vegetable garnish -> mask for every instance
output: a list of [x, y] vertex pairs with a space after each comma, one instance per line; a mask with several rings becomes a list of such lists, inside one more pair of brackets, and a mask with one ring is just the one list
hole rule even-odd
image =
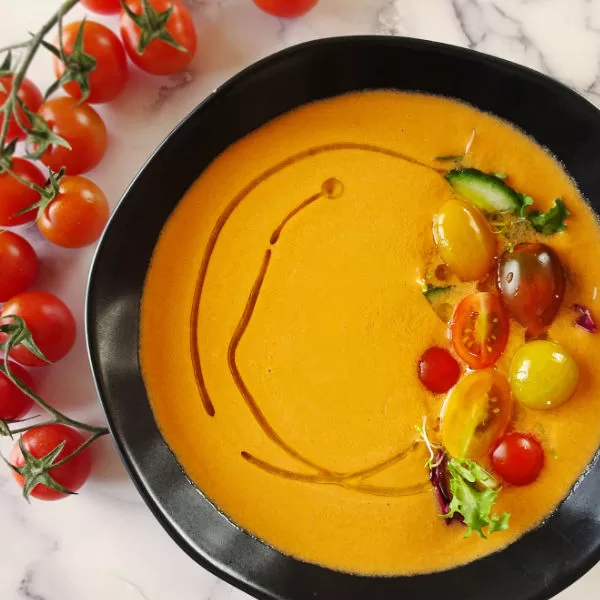
[[534, 204], [533, 197], [515, 190], [505, 183], [506, 174], [502, 173], [488, 174], [474, 168], [458, 168], [451, 170], [446, 176], [446, 179], [458, 194], [479, 208], [491, 214], [501, 212], [510, 213], [527, 220], [536, 231], [545, 235], [549, 235], [566, 230], [565, 220], [570, 214], [561, 198], [556, 199], [553, 207], [545, 213], [535, 210], [527, 212], [529, 207]]
[[497, 499], [500, 490], [495, 479], [488, 472], [475, 462], [467, 459], [450, 459], [447, 463], [447, 468], [451, 498], [447, 514], [441, 516], [450, 520], [459, 514], [467, 527], [466, 538], [475, 530], [484, 540], [489, 534], [508, 529], [510, 513], [492, 514], [492, 508]]
[[584, 330], [590, 333], [597, 333], [597, 327], [593, 317], [591, 313], [590, 309], [583, 305], [579, 304], [574, 304], [572, 308], [580, 314], [575, 321], [575, 325]]
[[[419, 442], [424, 443], [429, 453], [429, 457], [424, 464], [430, 471], [429, 479], [433, 487], [433, 490], [441, 511], [441, 515], [444, 516], [448, 514], [450, 510], [450, 505], [452, 498], [449, 488], [449, 481], [447, 469], [448, 460], [448, 456], [441, 446], [432, 442], [429, 438], [427, 432], [427, 417], [423, 417], [423, 426], [414, 427], [419, 434]], [[462, 516], [457, 513], [454, 518], [446, 521], [448, 525], [453, 521], [463, 522]]]
[[426, 428], [426, 417], [422, 426], [415, 426], [420, 436], [419, 440], [425, 444], [429, 452], [429, 456], [425, 466], [430, 469], [430, 480], [441, 511], [440, 517], [447, 519], [448, 524], [453, 521], [462, 523], [468, 527], [464, 537], [469, 537], [474, 530], [483, 538], [492, 533], [508, 529], [510, 514], [504, 513], [500, 516], [491, 512], [500, 490], [496, 480], [482, 467], [477, 463], [466, 458], [458, 459], [450, 458], [443, 448], [429, 439]]
[[527, 216], [528, 220], [537, 231], [545, 235], [551, 235], [558, 232], [564, 231], [566, 228], [565, 220], [570, 214], [562, 199], [559, 198], [554, 201], [554, 206], [545, 213], [542, 213], [536, 210], [530, 212]]
[[441, 292], [451, 290], [454, 286], [449, 285], [447, 286], [430, 286], [423, 289], [423, 295], [428, 299], [432, 297]]
[[[441, 516], [445, 516], [449, 514], [450, 510], [450, 505], [452, 498], [449, 488], [447, 465], [448, 463], [448, 458], [445, 452], [440, 448], [435, 455], [435, 460], [430, 469], [430, 481], [434, 489], [434, 494], [440, 507], [441, 512]], [[454, 518], [446, 521], [448, 525], [454, 520], [462, 522], [460, 515], [456, 514]]]
[[454, 162], [458, 163], [462, 161], [465, 157], [462, 155], [445, 155], [441, 156], [438, 156], [434, 158], [434, 160], [442, 162]]

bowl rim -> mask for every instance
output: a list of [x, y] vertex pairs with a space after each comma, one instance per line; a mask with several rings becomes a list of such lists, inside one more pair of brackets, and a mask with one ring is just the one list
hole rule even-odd
[[[116, 431], [116, 418], [111, 412], [105, 399], [106, 393], [102, 384], [99, 352], [94, 346], [94, 326], [95, 316], [92, 298], [92, 291], [101, 256], [105, 248], [112, 224], [119, 219], [126, 201], [141, 175], [154, 159], [191, 120], [209, 108], [215, 99], [261, 72], [264, 68], [310, 49], [350, 43], [370, 43], [391, 39], [400, 46], [411, 49], [432, 49], [457, 58], [469, 58], [484, 66], [524, 76], [556, 92], [574, 96], [598, 113], [598, 108], [580, 92], [571, 88], [553, 77], [526, 66], [469, 48], [420, 38], [379, 35], [344, 35], [312, 40], [290, 46], [255, 61], [233, 75], [213, 90], [174, 127], [145, 160], [123, 192], [111, 215], [94, 252], [87, 279], [84, 311], [86, 347], [96, 390], [114, 443], [130, 477], [145, 503], [168, 534], [185, 553], [209, 572], [254, 597], [266, 600], [288, 600], [287, 596], [282, 596], [239, 575], [236, 570], [221, 564], [195, 546], [178, 529], [175, 523], [167, 517], [160, 503], [154, 496], [134, 462], [130, 448]], [[559, 577], [552, 586], [530, 596], [528, 600], [546, 600], [561, 592], [581, 577], [600, 561], [600, 542], [595, 551]], [[573, 488], [559, 506], [568, 499], [588, 472], [600, 462], [600, 448]], [[331, 572], [358, 578], [366, 577], [375, 580], [395, 577], [355, 575], [320, 567]], [[311, 564], [289, 556], [299, 563]], [[545, 520], [538, 528], [547, 526]], [[234, 527], [240, 528], [225, 516]], [[401, 578], [410, 578], [415, 576], [397, 576]], [[242, 530], [255, 539], [251, 534]]]

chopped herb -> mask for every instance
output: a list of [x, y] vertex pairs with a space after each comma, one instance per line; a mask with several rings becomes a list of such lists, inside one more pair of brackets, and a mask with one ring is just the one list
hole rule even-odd
[[527, 208], [532, 205], [533, 205], [534, 201], [532, 197], [526, 194], [515, 192], [520, 202], [520, 207], [515, 213], [517, 216], [525, 218], [527, 217]]
[[451, 459], [447, 464], [447, 470], [449, 477], [449, 486], [451, 497], [448, 513], [441, 516], [450, 519], [458, 515], [462, 516], [467, 527], [466, 538], [475, 530], [483, 538], [492, 533], [508, 529], [510, 514], [504, 513], [501, 517], [497, 514], [491, 514], [493, 506], [497, 499], [499, 491], [496, 480], [476, 462], [464, 459]]
[[562, 199], [559, 198], [555, 200], [554, 206], [545, 213], [540, 212], [535, 210], [530, 212], [527, 216], [528, 220], [537, 231], [545, 235], [551, 235], [558, 232], [564, 231], [566, 228], [565, 220], [570, 214]]
[[591, 313], [590, 309], [583, 305], [579, 304], [574, 304], [572, 308], [580, 314], [575, 321], [575, 325], [584, 330], [590, 333], [597, 333], [597, 328], [594, 319]]
[[447, 291], [453, 288], [453, 286], [449, 285], [447, 286], [435, 286], [427, 287], [427, 288], [423, 290], [423, 295], [428, 299], [437, 294], [441, 292]]

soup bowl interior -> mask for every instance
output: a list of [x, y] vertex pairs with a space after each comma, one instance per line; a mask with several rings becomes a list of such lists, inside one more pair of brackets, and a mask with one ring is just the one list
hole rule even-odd
[[139, 310], [147, 269], [161, 229], [186, 190], [219, 153], [240, 138], [275, 117], [308, 102], [364, 89], [393, 89], [417, 91], [459, 99], [516, 125], [557, 156], [595, 210], [600, 210], [600, 171], [595, 164], [595, 150], [600, 147], [600, 112], [570, 89], [536, 72], [471, 51], [418, 40], [377, 37], [325, 39], [288, 49], [248, 68], [210, 96], [173, 131], [144, 166], [123, 197], [101, 241], [90, 274], [86, 321], [88, 346], [97, 386], [114, 438], [132, 478], [150, 509], [176, 542], [202, 566], [258, 598], [281, 599], [381, 599], [395, 597], [474, 600], [543, 600], [559, 592], [600, 559], [600, 467], [594, 461], [566, 500], [545, 523], [500, 552], [461, 567], [438, 573], [408, 577], [366, 577], [337, 572], [285, 556], [231, 524], [190, 482], [160, 434], [151, 411], [138, 360]]

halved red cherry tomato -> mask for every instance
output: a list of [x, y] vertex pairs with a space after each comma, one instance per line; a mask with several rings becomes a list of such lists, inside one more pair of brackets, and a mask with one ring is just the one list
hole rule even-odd
[[[32, 335], [34, 341], [42, 353], [49, 362], [56, 362], [66, 355], [73, 346], [76, 336], [76, 324], [70, 309], [58, 298], [51, 293], [30, 291], [20, 294], [5, 303], [0, 314], [0, 323], [11, 322], [5, 317], [12, 316], [18, 316], [24, 320]], [[10, 350], [10, 357], [21, 364], [29, 366], [44, 366], [50, 364], [38, 358], [21, 344]], [[6, 334], [1, 334], [0, 343], [6, 340]]]
[[[132, 61], [141, 69], [149, 73], [160, 75], [170, 75], [180, 72], [191, 63], [196, 53], [197, 39], [195, 27], [190, 13], [181, 0], [149, 0], [151, 6], [160, 14], [172, 8], [172, 12], [166, 24], [166, 30], [179, 45], [183, 47], [184, 51], [166, 43], [162, 40], [157, 38], [151, 41], [140, 55], [137, 50], [139, 40], [142, 32], [123, 9], [120, 20], [120, 32], [127, 53]], [[126, 0], [127, 5], [135, 14], [142, 14], [142, 0]]]
[[[33, 113], [37, 112], [43, 101], [43, 97], [41, 91], [30, 79], [24, 78], [20, 86], [17, 95], [23, 104]], [[19, 125], [13, 114], [9, 120], [7, 135], [7, 142], [16, 138], [22, 140], [26, 138], [26, 133]], [[0, 105], [4, 104], [5, 100], [12, 89], [13, 76], [0, 77]], [[26, 126], [32, 125], [29, 120], [22, 108], [18, 108], [19, 121]], [[4, 121], [4, 113], [0, 117], [0, 129]]]
[[[36, 458], [41, 459], [64, 442], [65, 444], [62, 450], [55, 459], [53, 464], [58, 463], [78, 449], [85, 441], [84, 436], [73, 428], [60, 424], [48, 424], [25, 431], [22, 438], [25, 449]], [[80, 489], [90, 475], [92, 463], [92, 455], [88, 446], [78, 454], [63, 465], [49, 471], [52, 478], [62, 486], [71, 492], [75, 492]], [[37, 484], [30, 495], [41, 500], [58, 500], [69, 495], [50, 488], [43, 484]], [[10, 463], [17, 467], [21, 467], [26, 463], [17, 440], [11, 454]], [[23, 487], [24, 481], [23, 477], [14, 471], [13, 476], [19, 485]]]
[[[40, 194], [19, 181], [6, 172], [0, 174], [0, 227], [10, 227], [32, 222], [36, 217], [38, 211], [32, 210], [18, 216], [17, 213], [37, 202], [40, 198]], [[40, 169], [32, 162], [19, 158], [12, 158], [12, 171], [20, 178], [41, 187], [45, 186], [46, 178]]]
[[511, 419], [513, 407], [513, 403], [508, 382], [505, 377], [494, 370], [488, 369], [469, 373], [450, 391], [443, 405], [441, 416], [441, 432], [442, 442], [447, 452], [455, 458], [463, 458], [478, 459], [488, 454], [493, 445], [503, 434]]
[[0, 302], [4, 302], [16, 295], [27, 290], [34, 282], [37, 276], [39, 267], [37, 255], [29, 242], [22, 237], [10, 231], [0, 231]]
[[99, 114], [90, 106], [84, 103], [79, 103], [72, 97], [59, 97], [49, 100], [43, 104], [38, 113], [46, 120], [52, 132], [66, 140], [70, 145], [72, 149], [57, 145], [50, 146], [42, 156], [41, 161], [57, 173], [64, 166], [68, 175], [77, 175], [89, 171], [99, 163], [105, 152], [107, 144], [107, 133], [105, 125]]
[[[23, 417], [28, 413], [33, 404], [33, 400], [25, 394], [6, 376], [0, 372], [0, 419], [9, 422], [14, 421]], [[31, 375], [21, 366], [11, 361], [9, 364], [9, 369], [16, 378], [21, 380], [29, 389], [33, 389], [33, 381]]]
[[318, 0], [254, 0], [255, 4], [264, 11], [274, 16], [286, 18], [293, 18], [301, 16], [305, 14], [313, 8], [317, 4]]
[[431, 347], [424, 352], [419, 361], [418, 366], [418, 376], [427, 389], [434, 393], [444, 393], [454, 386], [458, 380], [460, 375], [460, 368], [457, 362], [454, 358], [447, 350], [437, 347]]
[[[85, 102], [92, 104], [109, 102], [118, 96], [124, 88], [128, 75], [127, 57], [123, 45], [117, 36], [107, 27], [101, 24], [87, 20], [84, 26], [82, 21], [70, 23], [63, 28], [62, 40], [64, 51], [68, 56], [72, 53], [79, 30], [83, 25], [83, 49], [85, 53], [96, 59], [96, 67], [89, 75], [90, 93]], [[78, 100], [83, 96], [79, 85], [75, 80], [63, 85], [64, 90], [71, 96]], [[53, 59], [53, 66], [56, 77], [60, 78], [65, 70], [65, 65], [56, 55]]]
[[513, 252], [505, 252], [500, 259], [498, 270], [498, 286], [504, 303], [510, 314], [533, 336], [541, 334], [553, 321], [561, 305], [565, 291], [565, 278], [560, 259], [550, 247], [539, 243], [525, 243], [516, 245]]
[[477, 292], [469, 295], [462, 299], [456, 307], [451, 324], [451, 332], [453, 345], [460, 358], [470, 367], [474, 369], [482, 369], [493, 365], [502, 354], [507, 344], [509, 331], [509, 320], [506, 312], [498, 296], [489, 292]]
[[121, 4], [120, 0], [81, 0], [82, 5], [90, 10], [99, 14], [107, 15], [120, 13], [121, 8]]
[[512, 432], [503, 437], [495, 447], [491, 454], [491, 459], [493, 470], [508, 483], [519, 486], [528, 485], [537, 479], [544, 465], [544, 452], [540, 443], [532, 436], [516, 432]]

